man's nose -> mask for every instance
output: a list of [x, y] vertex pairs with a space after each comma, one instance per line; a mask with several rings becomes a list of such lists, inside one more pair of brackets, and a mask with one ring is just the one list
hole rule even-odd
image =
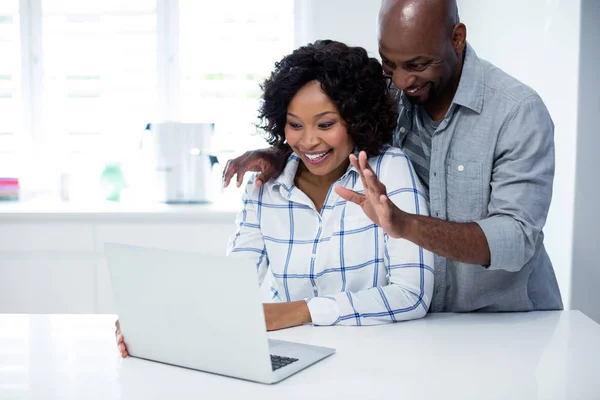
[[416, 77], [412, 74], [405, 71], [399, 68], [393, 71], [392, 81], [394, 86], [400, 90], [404, 90], [411, 87], [416, 81]]

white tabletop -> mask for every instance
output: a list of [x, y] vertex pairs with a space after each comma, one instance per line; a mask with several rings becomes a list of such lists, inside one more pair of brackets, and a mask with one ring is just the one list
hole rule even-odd
[[307, 326], [271, 333], [270, 337], [338, 348], [336, 354], [276, 385], [268, 386], [132, 358], [121, 360], [116, 350], [113, 333], [115, 316], [105, 315], [0, 315], [0, 399], [75, 399], [79, 400], [144, 399], [288, 399], [389, 398], [404, 399], [600, 399], [600, 326], [577, 311], [507, 314], [435, 314], [418, 321], [371, 327], [334, 327], [320, 328]]

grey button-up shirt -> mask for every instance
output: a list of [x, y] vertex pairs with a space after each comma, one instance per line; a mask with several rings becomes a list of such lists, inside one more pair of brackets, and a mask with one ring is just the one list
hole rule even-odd
[[545, 223], [551, 199], [554, 173], [554, 125], [544, 103], [535, 91], [476, 55], [475, 51], [467, 45], [461, 80], [451, 106], [432, 137], [430, 165], [423, 165], [422, 149], [418, 151], [420, 123], [413, 107], [400, 92], [398, 104], [399, 118], [398, 130], [395, 136], [395, 145], [403, 148], [416, 166], [429, 171], [429, 195], [431, 216], [454, 222], [477, 222], [482, 229], [489, 245], [491, 256], [491, 266], [471, 265], [436, 256], [434, 293], [430, 312], [517, 311], [563, 309], [562, 300], [551, 262], [544, 247], [542, 229]]

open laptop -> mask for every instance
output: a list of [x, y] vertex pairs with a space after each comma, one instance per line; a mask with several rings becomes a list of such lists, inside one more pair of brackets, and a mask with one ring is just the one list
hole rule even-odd
[[115, 303], [122, 332], [125, 338], [129, 354], [135, 357], [232, 377], [269, 384], [278, 382], [334, 353], [334, 349], [267, 339], [266, 328], [255, 266], [230, 258], [115, 244], [105, 244], [105, 250]]

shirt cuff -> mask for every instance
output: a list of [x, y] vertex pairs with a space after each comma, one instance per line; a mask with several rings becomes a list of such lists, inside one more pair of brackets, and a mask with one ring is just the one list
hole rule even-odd
[[515, 222], [512, 218], [504, 216], [495, 216], [476, 222], [482, 230], [486, 238], [489, 248], [490, 254], [490, 261], [489, 270], [504, 270], [512, 272], [519, 271], [525, 263], [524, 258], [525, 243], [523, 235], [519, 228], [515, 227]]
[[313, 325], [328, 326], [335, 324], [338, 320], [340, 315], [338, 304], [334, 299], [323, 297], [314, 297], [306, 300], [311, 317]]

